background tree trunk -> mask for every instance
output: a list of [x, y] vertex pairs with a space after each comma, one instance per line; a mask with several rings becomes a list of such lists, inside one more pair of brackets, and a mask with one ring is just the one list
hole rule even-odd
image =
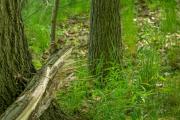
[[25, 82], [29, 82], [26, 80], [32, 76], [31, 72], [35, 72], [31, 62], [31, 57], [28, 50], [28, 45], [26, 39], [24, 35], [24, 30], [21, 17], [21, 0], [0, 0], [0, 114], [12, 103], [24, 88], [25, 86]]
[[90, 70], [93, 75], [97, 74], [96, 68], [98, 67], [101, 62], [100, 68], [100, 72], [102, 72], [106, 68], [110, 67], [110, 63], [120, 64], [122, 60], [122, 50], [121, 31], [120, 12], [120, 0], [92, 0], [91, 15], [90, 31], [89, 50], [89, 58]]
[[55, 35], [56, 31], [56, 27], [57, 17], [59, 5], [60, 0], [55, 0], [54, 2], [54, 6], [52, 12], [51, 25], [51, 44], [54, 44], [55, 42], [55, 37], [56, 33]]
[[54, 2], [54, 6], [52, 11], [51, 26], [51, 31], [50, 36], [51, 40], [50, 51], [51, 54], [55, 52], [56, 50], [56, 42], [55, 44], [56, 40], [56, 25], [58, 12], [59, 4], [60, 0], [55, 0]]

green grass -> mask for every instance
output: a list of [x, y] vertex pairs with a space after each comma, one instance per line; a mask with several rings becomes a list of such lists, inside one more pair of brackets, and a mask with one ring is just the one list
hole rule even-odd
[[[179, 99], [180, 99], [179, 90], [179, 72], [175, 73], [168, 77], [164, 76], [161, 70], [160, 60], [160, 56], [157, 51], [151, 48], [145, 48], [138, 52], [138, 56], [137, 60], [140, 63], [135, 66], [130, 64], [127, 68], [121, 69], [116, 65], [113, 67], [109, 68], [110, 73], [106, 76], [105, 80], [108, 84], [102, 88], [98, 81], [97, 77], [89, 76], [87, 67], [86, 62], [81, 62], [77, 64], [78, 68], [76, 72], [77, 79], [67, 88], [62, 91], [58, 94], [57, 98], [61, 107], [70, 115], [79, 115], [91, 120], [124, 120], [128, 119], [137, 120], [157, 120], [160, 118], [171, 118], [178, 119], [180, 111], [179, 108], [180, 104]], [[157, 86], [162, 84], [163, 87]], [[173, 76], [173, 80], [169, 78]]]
[[134, 54], [136, 50], [137, 34], [137, 28], [136, 24], [134, 20], [136, 16], [135, 5], [135, 1], [133, 0], [122, 0], [121, 3], [122, 9], [121, 13], [122, 19], [122, 30], [123, 40], [126, 44], [128, 48], [128, 51], [132, 54]]
[[176, 1], [174, 0], [165, 0], [160, 3], [164, 6], [162, 7], [163, 9], [163, 14], [162, 12], [164, 19], [162, 20], [161, 27], [164, 32], [176, 32], [178, 30], [179, 26], [179, 24], [177, 14], [177, 10]]
[[178, 16], [178, 12], [180, 8], [179, 7], [176, 0], [148, 0], [148, 6], [150, 9], [150, 10], [154, 11], [158, 9], [161, 11], [161, 18], [160, 27], [163, 32], [168, 33], [172, 33], [177, 31], [180, 27], [180, 17]]

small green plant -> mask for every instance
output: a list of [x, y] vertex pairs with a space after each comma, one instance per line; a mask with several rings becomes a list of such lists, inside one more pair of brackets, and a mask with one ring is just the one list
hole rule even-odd
[[146, 48], [143, 50], [142, 51], [140, 55], [141, 59], [140, 65], [141, 63], [141, 67], [139, 73], [141, 83], [146, 85], [150, 87], [152, 84], [152, 86], [155, 85], [157, 79], [158, 79], [160, 68], [160, 64], [158, 55], [155, 51], [155, 50], [150, 49]]

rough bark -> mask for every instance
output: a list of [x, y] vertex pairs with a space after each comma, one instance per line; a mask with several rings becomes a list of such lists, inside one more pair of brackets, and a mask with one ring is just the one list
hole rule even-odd
[[29, 78], [33, 75], [30, 73], [34, 71], [33, 67], [31, 63], [31, 57], [28, 50], [28, 45], [26, 39], [24, 35], [24, 30], [21, 17], [21, 1], [19, 0], [0, 0], [0, 114], [12, 103], [24, 88], [25, 86], [25, 82], [28, 82], [28, 78]]
[[55, 0], [54, 5], [52, 12], [52, 16], [51, 25], [51, 43], [54, 43], [55, 41], [55, 36], [56, 26], [57, 16], [59, 5], [60, 0]]
[[112, 63], [117, 64], [121, 64], [122, 58], [122, 50], [121, 31], [120, 12], [120, 0], [92, 0], [91, 6], [91, 12], [90, 31], [89, 50], [89, 65], [91, 73], [95, 75], [97, 74], [96, 70], [100, 63], [101, 64], [100, 71], [101, 72], [112, 65], [109, 65]]
[[40, 120], [57, 120], [68, 119], [68, 117], [61, 111], [59, 106], [53, 102], [52, 102], [55, 96], [56, 91], [60, 85], [60, 84], [62, 80], [55, 80], [53, 79], [59, 69], [60, 72], [62, 67], [65, 63], [66, 59], [70, 56], [72, 49], [73, 48], [65, 48], [57, 53], [51, 57], [47, 64], [43, 66], [41, 70], [34, 76], [32, 80], [26, 88], [25, 90], [11, 106], [7, 109], [5, 113], [0, 116], [0, 120]]

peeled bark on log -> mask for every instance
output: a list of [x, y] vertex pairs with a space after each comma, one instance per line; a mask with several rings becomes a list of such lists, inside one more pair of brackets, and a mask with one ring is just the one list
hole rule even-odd
[[[66, 48], [65, 48], [53, 55], [51, 57], [48, 61], [46, 65], [44, 65], [40, 71], [34, 76], [32, 80], [27, 87], [20, 97], [6, 110], [4, 114], [1, 115], [0, 119], [3, 120], [36, 120], [43, 119], [42, 115], [43, 115], [45, 111], [46, 111], [46, 113], [49, 108], [49, 106], [51, 107], [55, 107], [51, 104], [55, 94], [55, 92], [59, 86], [60, 80], [57, 81], [53, 79], [58, 70], [62, 70], [60, 68], [64, 65], [65, 61], [70, 55], [72, 51], [72, 48], [68, 47]], [[60, 118], [56, 119], [58, 120]]]

